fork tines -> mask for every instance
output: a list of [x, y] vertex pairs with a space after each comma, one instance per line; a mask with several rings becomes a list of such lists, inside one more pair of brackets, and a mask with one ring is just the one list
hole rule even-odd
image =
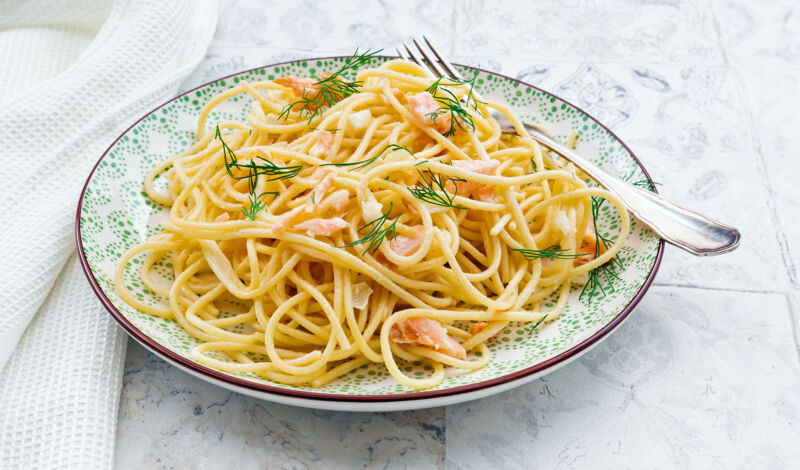
[[396, 50], [401, 58], [415, 62], [426, 70], [434, 77], [443, 77], [461, 80], [463, 79], [456, 69], [440, 54], [427, 37], [423, 36], [423, 40], [428, 48], [422, 46], [417, 40], [412, 38], [412, 43], [416, 46], [416, 50], [405, 42], [401, 45], [405, 48], [405, 52], [399, 46]]

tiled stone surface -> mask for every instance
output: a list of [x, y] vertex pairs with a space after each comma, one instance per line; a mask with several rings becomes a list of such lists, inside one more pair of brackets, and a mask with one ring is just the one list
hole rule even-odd
[[517, 463], [529, 468], [789, 468], [798, 463], [797, 443], [800, 439], [800, 407], [795, 393], [800, 387], [800, 376], [788, 300], [782, 294], [737, 294], [734, 299], [730, 292], [687, 288], [655, 288], [633, 315], [617, 332], [587, 355], [548, 376], [507, 393], [447, 408], [447, 459], [450, 468], [514, 468]]
[[721, 34], [724, 53], [732, 64], [754, 64], [779, 67], [800, 65], [800, 6], [794, 0], [713, 0], [713, 8]]
[[132, 469], [178, 468], [297, 469], [368, 468], [444, 468], [444, 408], [396, 413], [347, 413], [312, 410], [274, 404], [246, 397], [203, 382], [165, 363], [132, 341], [127, 357], [119, 419], [117, 452], [115, 456], [117, 468]]
[[565, 97], [609, 125], [638, 155], [667, 196], [742, 229], [742, 248], [728, 256], [700, 259], [668, 247], [654, 290], [621, 329], [583, 358], [537, 381], [501, 395], [447, 408], [405, 413], [351, 413], [317, 412], [251, 400], [204, 383], [168, 366], [131, 342], [123, 391], [116, 459], [117, 468], [219, 468], [234, 464], [241, 468], [787, 468], [800, 467], [798, 342], [800, 338], [800, 208], [799, 120], [800, 98], [800, 7], [795, 0], [595, 0], [396, 2], [336, 1], [280, 3], [245, 0], [222, 2], [219, 28], [206, 59], [184, 84], [184, 90], [243, 69], [299, 58], [353, 53], [356, 46], [393, 50], [396, 41], [425, 33], [456, 62], [478, 65], [525, 81]]
[[719, 46], [715, 20], [710, 3], [705, 0], [689, 1], [568, 0], [562, 1], [512, 2], [472, 1], [456, 2], [454, 53], [462, 55], [481, 55], [489, 57], [512, 57], [530, 60], [628, 62], [641, 62], [719, 64], [723, 63], [723, 54]]

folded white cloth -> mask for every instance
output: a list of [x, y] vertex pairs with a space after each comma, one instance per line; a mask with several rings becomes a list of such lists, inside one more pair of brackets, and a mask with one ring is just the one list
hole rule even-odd
[[174, 95], [180, 82], [203, 58], [216, 26], [216, 0], [129, 0], [107, 1], [35, 0], [31, 2], [13, 1], [4, 3], [0, 24], [0, 205], [2, 212], [0, 235], [0, 468], [106, 468], [111, 467], [125, 338], [114, 325], [91, 292], [74, 255], [73, 226], [79, 192], [94, 163], [119, 134], [145, 112]]

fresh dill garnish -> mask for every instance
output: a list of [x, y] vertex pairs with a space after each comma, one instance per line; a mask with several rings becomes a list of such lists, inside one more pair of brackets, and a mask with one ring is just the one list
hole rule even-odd
[[587, 282], [584, 286], [579, 297], [582, 298], [586, 295], [589, 302], [596, 296], [602, 294], [600, 298], [607, 296], [606, 288], [611, 292], [615, 292], [614, 281], [621, 279], [617, 271], [617, 267], [621, 266], [621, 262], [615, 257], [607, 263], [596, 268], [589, 272]]
[[238, 159], [233, 151], [227, 144], [222, 137], [219, 127], [220, 126], [216, 126], [216, 130], [215, 137], [221, 142], [226, 170], [230, 176], [235, 178], [232, 172], [231, 168], [238, 163]]
[[[256, 158], [261, 161], [258, 164], [252, 157], [248, 163], [239, 163], [238, 158], [222, 137], [219, 126], [216, 127], [216, 138], [219, 139], [222, 145], [225, 166], [229, 176], [237, 180], [258, 178], [258, 176], [265, 175], [270, 177], [267, 181], [277, 180], [291, 178], [297, 176], [303, 168], [303, 165], [281, 166], [277, 165], [272, 162], [261, 157]], [[233, 168], [240, 169], [245, 169], [249, 172], [244, 176], [238, 176], [233, 173]]]
[[[606, 288], [613, 293], [615, 290], [613, 282], [620, 279], [617, 269], [625, 269], [617, 255], [606, 263], [590, 271], [588, 275], [588, 279], [581, 292], [580, 299], [586, 294], [589, 301], [598, 294], [602, 294], [602, 298], [607, 295]], [[603, 249], [607, 249], [613, 242], [600, 231], [598, 224], [601, 208], [607, 199], [595, 196], [591, 196], [591, 212], [593, 220], [593, 226], [595, 238], [595, 249], [594, 258], [600, 257], [601, 244], [603, 245]]]
[[264, 195], [271, 194], [277, 196], [278, 192], [263, 192], [259, 194], [257, 192], [257, 184], [258, 182], [257, 167], [255, 163], [252, 159], [250, 162], [248, 176], [249, 206], [246, 210], [243, 206], [242, 211], [245, 216], [254, 221], [257, 213], [266, 207], [266, 204], [260, 200]]
[[362, 83], [357, 80], [349, 80], [346, 75], [368, 63], [378, 55], [383, 50], [370, 51], [369, 49], [360, 55], [357, 49], [353, 56], [345, 60], [345, 64], [337, 70], [324, 78], [314, 75], [312, 77], [318, 80], [313, 84], [319, 88], [313, 92], [306, 92], [301, 99], [286, 105], [277, 119], [287, 119], [293, 109], [298, 111], [300, 118], [308, 118], [309, 123], [315, 118], [319, 116], [328, 108], [358, 92]]
[[[472, 108], [477, 110], [477, 105], [478, 101], [474, 94], [474, 87], [479, 73], [477, 69], [471, 79], [458, 79], [441, 77], [433, 82], [426, 90], [430, 93], [435, 96], [439, 90], [439, 86], [453, 86], [468, 85], [468, 94], [464, 101], [467, 105], [471, 105]], [[447, 80], [447, 82], [442, 83], [442, 80]]]
[[[215, 137], [221, 142], [226, 170], [229, 176], [237, 180], [247, 179], [249, 194], [249, 205], [248, 209], [242, 208], [244, 215], [253, 220], [258, 212], [267, 206], [260, 200], [263, 196], [269, 194], [277, 195], [277, 192], [267, 192], [257, 193], [258, 178], [262, 175], [268, 176], [267, 181], [271, 181], [291, 178], [298, 175], [303, 168], [302, 164], [283, 167], [261, 157], [257, 158], [263, 163], [257, 163], [252, 157], [248, 163], [239, 163], [238, 158], [222, 137], [219, 127], [217, 125]], [[240, 170], [246, 170], [246, 174], [240, 176], [234, 175], [233, 168]]]
[[[581, 292], [580, 297], [582, 299], [585, 294], [589, 300], [598, 295], [606, 296], [608, 289], [611, 293], [615, 291], [614, 282], [621, 279], [618, 270], [624, 269], [623, 263], [618, 256], [615, 256], [606, 263], [594, 269], [588, 273], [588, 280]], [[599, 197], [591, 196], [591, 211], [593, 219], [594, 232], [596, 240], [594, 258], [600, 257], [601, 243], [606, 250], [613, 242], [600, 231], [598, 227], [598, 220], [600, 216], [601, 209], [606, 199]], [[660, 183], [652, 182], [647, 179], [643, 179], [631, 183], [632, 185], [653, 191]], [[635, 168], [630, 174], [622, 179], [629, 183], [635, 175]]]
[[390, 202], [389, 209], [379, 217], [359, 228], [359, 232], [371, 226], [369, 233], [360, 239], [343, 246], [342, 248], [351, 247], [357, 245], [366, 244], [368, 245], [362, 254], [372, 251], [373, 255], [377, 251], [386, 236], [392, 241], [397, 235], [396, 227], [397, 221], [397, 217], [388, 227], [384, 228], [384, 224], [388, 221], [389, 214], [391, 213], [394, 204]]
[[533, 158], [532, 156], [530, 159], [532, 169], [532, 173], [536, 173], [538, 171], [536, 163]]
[[[272, 181], [292, 178], [298, 175], [303, 168], [302, 165], [279, 166], [268, 160], [261, 157], [256, 158], [261, 162], [257, 163], [252, 158], [249, 165], [245, 165], [237, 164], [236, 167], [241, 168], [253, 168], [254, 170], [251, 177], [249, 174], [245, 178], [257, 177], [262, 175], [269, 176], [268, 181]], [[245, 177], [233, 177], [237, 179], [244, 179]]]
[[543, 317], [530, 327], [531, 332], [532, 331], [536, 329], [537, 327], [543, 323], [549, 314], [545, 314]]
[[409, 149], [405, 147], [401, 146], [397, 144], [389, 144], [383, 149], [375, 156], [369, 159], [364, 160], [355, 162], [345, 163], [329, 163], [319, 165], [321, 166], [334, 166], [341, 167], [354, 166], [347, 171], [352, 171], [358, 169], [368, 166], [376, 161], [385, 151], [389, 149], [396, 150], [402, 150], [407, 152], [413, 156], [413, 152]]
[[[426, 90], [430, 93], [435, 96], [438, 92], [439, 86], [445, 86], [450, 85], [454, 86], [463, 84], [458, 80], [453, 80], [449, 78], [445, 79], [445, 77], [440, 77], [433, 82]], [[449, 83], [442, 83], [442, 80], [449, 80]]]
[[640, 188], [652, 191], [655, 189], [655, 186], [659, 186], [663, 184], [656, 182], [652, 182], [646, 179], [644, 179], [631, 183], [631, 184]]
[[652, 182], [646, 178], [641, 179], [636, 181], [632, 181], [635, 176], [636, 170], [637, 169], [633, 169], [630, 174], [626, 176], [623, 180], [633, 185], [641, 188], [647, 190], [654, 191], [656, 186], [661, 186], [662, 184], [658, 182], [652, 181]]
[[516, 251], [520, 253], [528, 260], [532, 260], [541, 258], [554, 259], [573, 259], [584, 255], [566, 253], [567, 249], [563, 249], [558, 245], [553, 245], [547, 248], [539, 250], [520, 248], [513, 248], [512, 251]]
[[439, 103], [439, 109], [427, 115], [432, 118], [434, 125], [441, 116], [450, 114], [450, 126], [448, 130], [441, 135], [448, 136], [454, 135], [458, 127], [465, 132], [474, 132], [475, 126], [472, 118], [468, 111], [461, 103], [452, 91], [442, 88], [441, 91], [447, 95], [445, 96], [438, 95], [433, 98]]
[[[419, 170], [417, 170], [422, 182], [413, 187], [406, 187], [413, 196], [425, 202], [435, 205], [458, 209], [467, 209], [464, 207], [455, 205], [454, 202], [458, 189], [456, 182], [462, 181], [467, 181], [460, 178], [446, 177], [444, 183], [441, 175], [434, 174], [428, 170], [428, 178]], [[445, 183], [447, 180], [452, 181], [455, 186], [455, 191], [452, 195], [445, 189]]]
[[462, 84], [469, 85], [468, 94], [466, 100], [468, 106], [472, 101], [472, 107], [477, 111], [477, 105], [478, 101], [474, 94], [474, 88], [478, 75], [478, 70], [476, 70], [472, 78], [468, 80], [461, 80]]
[[[442, 83], [443, 76], [436, 80], [426, 89], [434, 98], [440, 106], [438, 110], [428, 114], [432, 119], [435, 125], [437, 119], [444, 115], [450, 115], [450, 128], [442, 135], [447, 136], [454, 135], [458, 127], [465, 132], [474, 132], [475, 128], [474, 121], [467, 108], [471, 106], [476, 111], [478, 101], [474, 95], [474, 87], [477, 76], [477, 70], [472, 79], [466, 80], [460, 80], [446, 79], [450, 82]], [[445, 88], [445, 86], [469, 85], [468, 93], [463, 104], [453, 92]]]
[[242, 211], [245, 216], [254, 221], [256, 214], [266, 207], [265, 203], [261, 201], [261, 197], [269, 194], [277, 196], [279, 194], [276, 192], [264, 192], [256, 196], [255, 192], [248, 195], [249, 201], [249, 206], [246, 210], [243, 206]]

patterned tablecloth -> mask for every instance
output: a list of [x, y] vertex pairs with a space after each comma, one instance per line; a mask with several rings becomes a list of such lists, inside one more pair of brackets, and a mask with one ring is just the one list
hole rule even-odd
[[255, 0], [222, 3], [217, 33], [205, 61], [183, 85], [184, 89], [251, 67], [298, 58], [352, 53], [355, 47], [390, 48], [405, 37], [426, 33], [454, 60], [518, 78], [563, 96], [611, 126], [633, 149], [667, 196], [740, 228], [744, 238], [739, 250], [723, 257], [700, 259], [668, 247], [654, 287], [627, 323], [591, 353], [544, 378], [501, 395], [451, 407], [400, 413], [337, 413], [280, 406], [234, 394], [186, 375], [130, 342], [122, 395], [116, 453], [117, 468], [259, 468], [787, 468], [800, 465], [800, 364], [798, 360], [800, 309], [800, 216], [800, 163], [800, 118], [800, 10], [795, 0], [577, 0], [524, 2], [436, 1], [260, 2]]

